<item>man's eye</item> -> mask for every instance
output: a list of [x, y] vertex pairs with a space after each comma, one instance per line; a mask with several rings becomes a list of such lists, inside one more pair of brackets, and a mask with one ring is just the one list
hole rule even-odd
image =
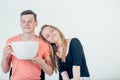
[[27, 21], [30, 23], [32, 23], [32, 21]]
[[21, 23], [25, 23], [25, 21], [21, 21]]

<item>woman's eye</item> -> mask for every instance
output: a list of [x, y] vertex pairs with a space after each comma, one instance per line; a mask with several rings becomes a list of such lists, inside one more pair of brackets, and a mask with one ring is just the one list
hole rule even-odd
[[52, 31], [54, 30], [50, 30], [50, 33], [54, 32]]
[[49, 35], [47, 33], [46, 38], [49, 38]]
[[50, 31], [53, 32], [53, 30]]

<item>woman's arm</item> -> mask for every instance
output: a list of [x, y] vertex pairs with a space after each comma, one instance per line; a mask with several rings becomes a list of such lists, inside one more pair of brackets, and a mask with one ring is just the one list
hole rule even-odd
[[73, 70], [72, 68], [73, 72], [73, 80], [80, 80], [80, 66], [73, 66]]
[[61, 74], [62, 76], [62, 80], [69, 80], [68, 74], [67, 71], [63, 71]]
[[80, 70], [80, 66], [82, 65], [82, 61], [84, 54], [83, 48], [81, 42], [80, 43], [79, 39], [75, 38], [73, 38], [71, 42], [71, 48], [73, 60], [73, 64], [72, 68], [73, 74], [73, 80], [80, 80], [80, 73], [81, 75]]

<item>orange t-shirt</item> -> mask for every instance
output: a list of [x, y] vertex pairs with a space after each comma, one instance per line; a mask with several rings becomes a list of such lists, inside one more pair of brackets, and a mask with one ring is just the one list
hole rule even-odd
[[[17, 59], [13, 54], [12, 59], [12, 74], [10, 78], [10, 80], [40, 80], [41, 78], [40, 77], [41, 73], [41, 69], [39, 65], [35, 64], [30, 61], [26, 60], [23, 60]], [[36, 37], [35, 41], [38, 41], [39, 43], [39, 47], [38, 52], [36, 56], [37, 57], [38, 56], [42, 56], [40, 57], [45, 58], [50, 55], [50, 52], [48, 44], [46, 43], [41, 39], [37, 36]], [[11, 38], [8, 39], [7, 44], [9, 44], [13, 42], [20, 41], [21, 41], [20, 35], [16, 35], [18, 36], [15, 36]]]

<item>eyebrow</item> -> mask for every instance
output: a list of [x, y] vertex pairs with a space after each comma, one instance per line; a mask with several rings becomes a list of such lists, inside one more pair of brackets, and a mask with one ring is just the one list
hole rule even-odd
[[49, 33], [51, 30], [52, 29], [49, 29]]

